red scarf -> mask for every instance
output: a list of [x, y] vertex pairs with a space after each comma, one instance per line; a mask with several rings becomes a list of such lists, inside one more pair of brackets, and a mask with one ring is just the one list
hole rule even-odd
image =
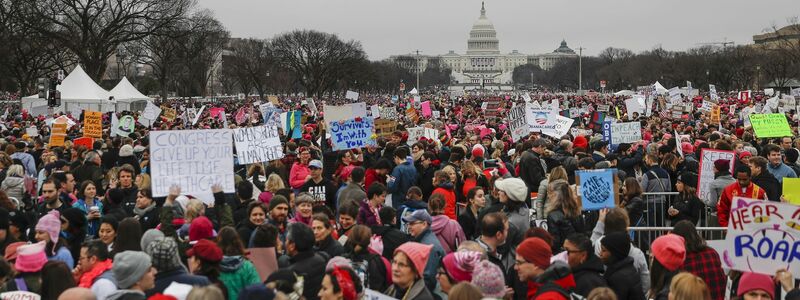
[[87, 272], [82, 275], [79, 281], [79, 287], [87, 288], [91, 288], [93, 283], [96, 278], [106, 271], [111, 270], [113, 264], [111, 259], [106, 259], [108, 260], [98, 262], [93, 266], [91, 270]]

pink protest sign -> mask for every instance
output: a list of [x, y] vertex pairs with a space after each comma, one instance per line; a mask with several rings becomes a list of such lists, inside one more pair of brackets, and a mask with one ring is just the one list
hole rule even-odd
[[432, 114], [432, 112], [429, 101], [424, 101], [426, 102], [421, 102], [422, 113], [423, 117], [428, 118], [430, 118]]

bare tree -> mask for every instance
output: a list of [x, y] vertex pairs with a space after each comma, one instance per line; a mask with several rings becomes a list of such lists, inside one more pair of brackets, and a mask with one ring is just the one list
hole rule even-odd
[[276, 75], [273, 70], [275, 63], [275, 58], [270, 47], [270, 42], [265, 40], [253, 39], [244, 39], [240, 40], [232, 41], [230, 46], [230, 60], [236, 75], [240, 81], [246, 81], [248, 86], [254, 87], [262, 100], [265, 99], [266, 92], [270, 75]]
[[194, 4], [194, 0], [13, 0], [8, 0], [13, 5], [19, 8], [19, 13], [15, 17], [18, 22], [40, 33], [56, 45], [68, 49], [75, 55], [91, 77], [96, 80], [101, 80], [107, 66], [107, 59], [116, 51], [118, 46], [124, 43], [142, 39], [148, 36], [153, 32], [169, 25], [184, 17]]
[[353, 66], [365, 60], [366, 56], [360, 44], [355, 41], [344, 42], [335, 35], [311, 30], [299, 30], [278, 35], [273, 41], [273, 48], [279, 60], [298, 76], [299, 82], [305, 87], [307, 94], [320, 96], [328, 91], [332, 91], [336, 86], [338, 80], [347, 76]]

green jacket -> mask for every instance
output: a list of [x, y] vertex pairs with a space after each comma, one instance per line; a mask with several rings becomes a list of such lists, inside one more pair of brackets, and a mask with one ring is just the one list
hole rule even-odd
[[238, 299], [239, 292], [248, 286], [261, 283], [259, 274], [252, 263], [243, 256], [224, 256], [220, 264], [222, 271], [218, 279], [223, 282], [227, 289], [229, 299]]

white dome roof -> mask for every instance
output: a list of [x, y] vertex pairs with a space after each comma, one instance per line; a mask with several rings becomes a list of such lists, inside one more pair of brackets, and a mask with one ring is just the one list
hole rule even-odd
[[492, 22], [486, 17], [484, 4], [482, 2], [481, 14], [478, 20], [475, 21], [472, 27], [472, 31], [485, 31], [489, 30], [493, 31], [495, 30]]

